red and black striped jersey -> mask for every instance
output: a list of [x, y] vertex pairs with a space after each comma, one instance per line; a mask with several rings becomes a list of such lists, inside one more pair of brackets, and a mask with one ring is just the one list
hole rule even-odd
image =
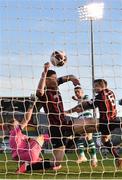
[[[64, 109], [61, 95], [59, 91], [60, 90], [46, 89], [45, 88], [45, 92], [43, 96], [38, 96], [38, 97], [47, 116], [48, 120], [51, 126], [52, 125], [59, 125], [63, 124], [65, 120], [64, 115]], [[62, 78], [58, 78], [58, 85], [62, 84], [63, 82]]]
[[112, 91], [108, 89], [104, 89], [95, 96], [95, 100], [90, 102], [89, 101], [89, 106], [93, 108], [96, 107], [98, 107], [100, 115], [100, 122], [105, 122], [105, 121], [107, 122], [115, 120], [117, 115], [116, 105], [115, 96], [113, 92], [114, 91]]

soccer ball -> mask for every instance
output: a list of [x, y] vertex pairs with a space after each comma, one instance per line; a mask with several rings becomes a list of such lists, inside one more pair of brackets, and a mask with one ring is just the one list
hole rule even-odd
[[53, 65], [59, 67], [64, 66], [62, 65], [66, 64], [67, 60], [67, 57], [64, 51], [54, 51], [51, 56], [50, 60]]

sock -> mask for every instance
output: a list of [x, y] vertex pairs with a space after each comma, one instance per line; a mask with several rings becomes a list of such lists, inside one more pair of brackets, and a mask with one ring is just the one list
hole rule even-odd
[[84, 151], [84, 144], [82, 140], [78, 140], [76, 143], [78, 149], [80, 154], [80, 156], [85, 156]]
[[93, 139], [86, 141], [88, 142], [89, 150], [90, 148], [90, 153], [92, 157], [92, 158], [96, 158], [96, 149], [95, 144], [93, 140]]
[[52, 167], [49, 161], [47, 159], [46, 161], [44, 160], [45, 161], [29, 164], [31, 165], [27, 165], [27, 171], [33, 170], [37, 170], [42, 169], [43, 170], [44, 169], [48, 169]]
[[116, 158], [119, 158], [120, 157], [118, 153], [117, 154], [117, 149], [113, 147], [113, 145], [110, 140], [106, 142], [104, 142], [104, 146], [106, 146], [106, 147], [111, 154]]

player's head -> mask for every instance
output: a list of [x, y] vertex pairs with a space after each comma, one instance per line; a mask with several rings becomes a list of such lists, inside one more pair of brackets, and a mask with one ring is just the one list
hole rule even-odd
[[57, 88], [58, 84], [57, 83], [57, 77], [56, 72], [52, 70], [48, 70], [46, 78], [46, 87], [49, 88]]
[[84, 94], [83, 89], [82, 90], [81, 86], [76, 86], [74, 89], [75, 94], [78, 99], [83, 98]]
[[107, 81], [103, 79], [97, 79], [95, 80], [94, 81], [94, 89], [96, 93], [98, 93], [103, 90], [107, 88]]

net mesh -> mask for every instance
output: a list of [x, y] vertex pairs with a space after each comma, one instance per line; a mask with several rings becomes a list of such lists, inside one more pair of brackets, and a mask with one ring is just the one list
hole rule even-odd
[[[65, 1], [61, 0], [57, 1], [53, 0], [41, 1], [19, 1], [0, 0], [0, 16], [1, 20], [0, 27], [1, 31], [0, 46], [1, 51], [0, 58], [1, 69], [0, 72], [1, 103], [0, 126], [0, 178], [21, 178], [22, 175], [15, 175], [16, 169], [21, 166], [22, 160], [12, 160], [11, 150], [9, 144], [9, 130], [4, 125], [13, 117], [21, 121], [28, 109], [30, 101], [30, 94], [35, 94], [39, 79], [42, 71], [44, 63], [50, 61], [50, 56], [54, 50], [62, 50], [66, 52], [68, 59], [68, 63], [64, 66], [59, 68], [55, 67], [51, 68], [57, 72], [58, 77], [71, 74], [75, 75], [79, 79], [85, 93], [90, 98], [92, 98], [92, 75], [91, 56], [90, 25], [89, 21], [79, 21], [78, 6], [85, 5], [89, 2], [84, 0], [80, 1]], [[121, 51], [122, 43], [122, 15], [122, 4], [121, 0], [113, 1], [105, 1], [104, 15], [103, 19], [93, 21], [94, 53], [94, 64], [95, 78], [102, 78], [107, 80], [110, 88], [116, 93], [117, 115], [121, 120], [122, 114], [122, 106], [118, 106], [118, 100], [122, 98], [122, 49]], [[101, 135], [98, 131], [93, 137], [97, 153], [98, 165], [95, 169], [91, 165], [91, 157], [87, 139], [81, 146], [85, 144], [85, 153], [88, 160], [87, 162], [79, 164], [76, 163], [79, 153], [77, 146], [69, 142], [69, 146], [65, 153], [62, 163], [62, 167], [58, 172], [50, 169], [46, 170], [32, 170], [23, 175], [22, 176], [26, 178], [58, 178], [62, 179], [75, 178], [91, 178], [97, 177], [101, 178], [108, 177], [122, 177], [122, 170], [117, 168], [115, 160], [106, 149], [101, 148], [103, 147], [101, 140]], [[35, 105], [32, 117], [27, 128], [24, 129], [24, 133], [29, 137], [34, 138], [41, 134], [47, 134], [49, 127], [47, 117], [40, 105], [38, 99]], [[60, 85], [60, 91], [62, 95], [65, 110], [72, 108], [78, 103], [71, 99], [74, 94], [74, 87], [71, 82]], [[51, 159], [54, 154], [52, 150], [52, 144], [49, 142], [45, 142], [41, 154], [42, 158]], [[122, 153], [121, 142], [122, 144], [120, 127], [120, 130], [115, 130], [111, 140], [118, 146], [118, 152]], [[78, 117], [77, 112], [70, 119]]]

